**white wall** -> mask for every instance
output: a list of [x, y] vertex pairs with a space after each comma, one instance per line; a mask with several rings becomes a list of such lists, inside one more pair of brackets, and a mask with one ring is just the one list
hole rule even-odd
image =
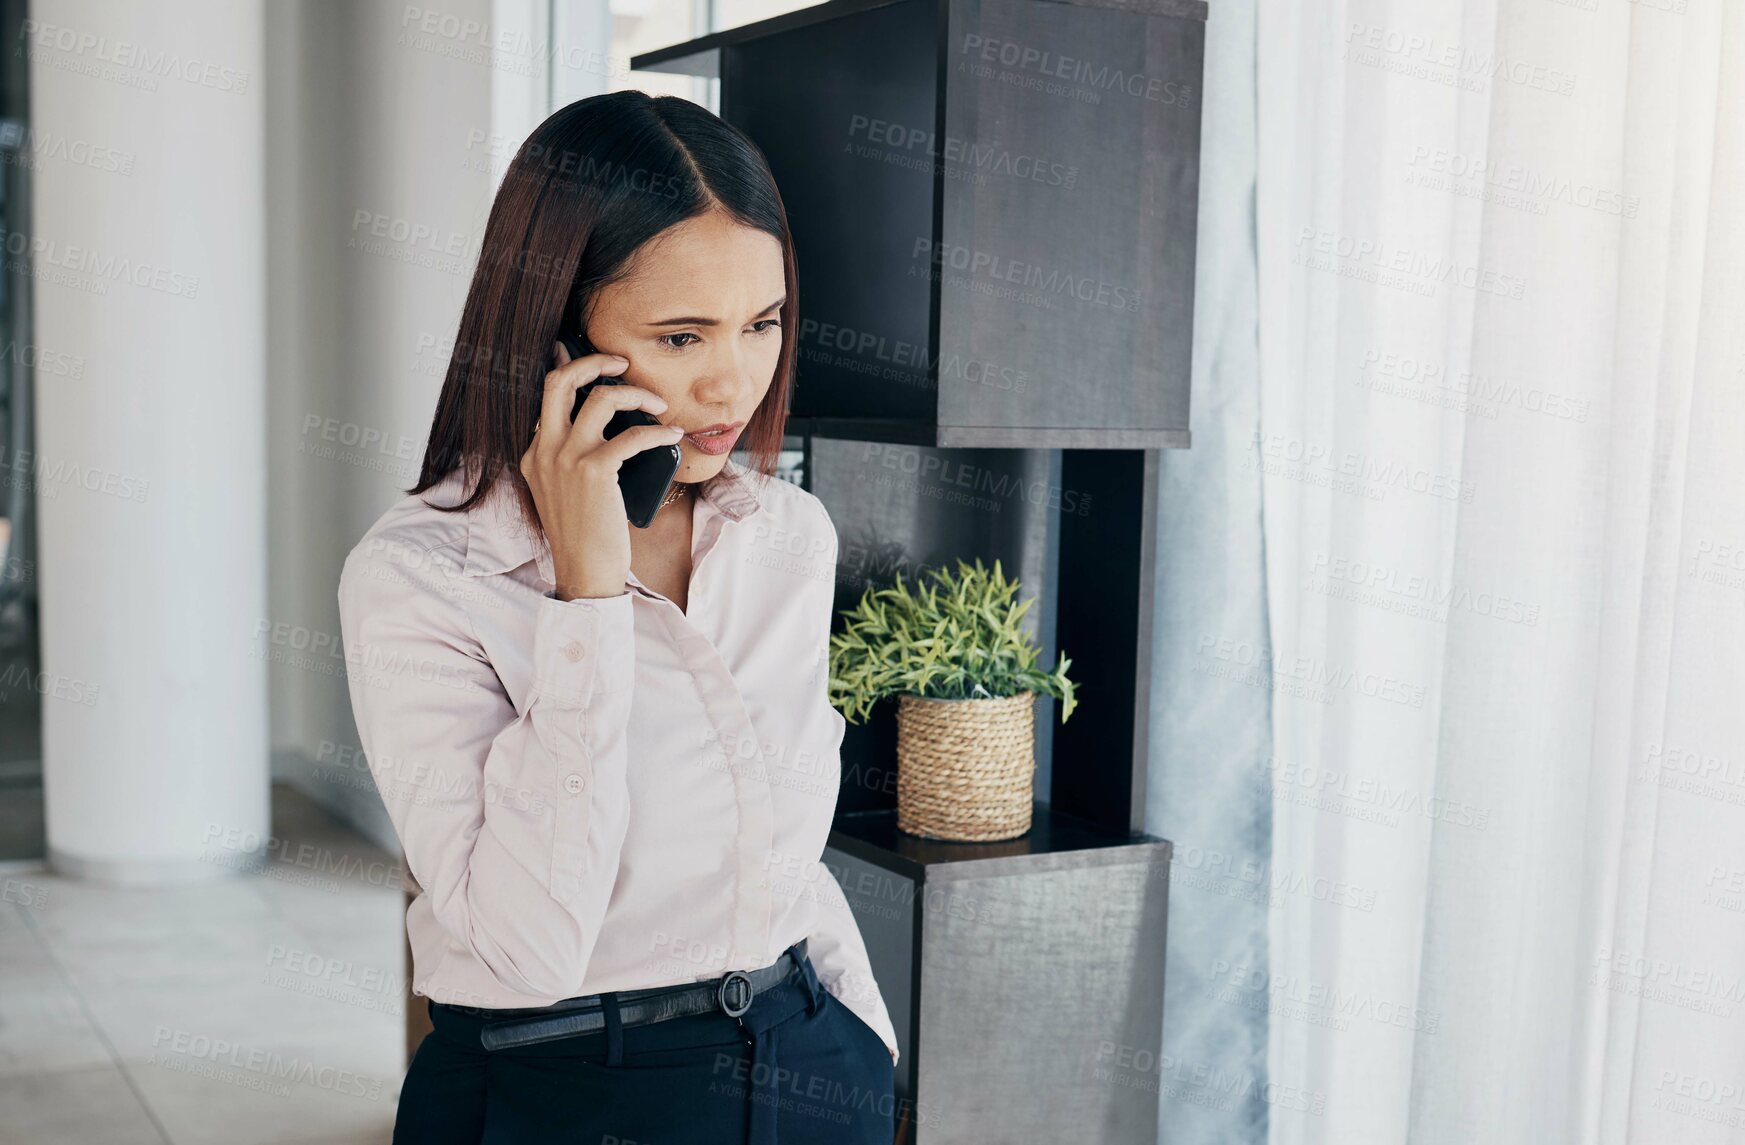
[[546, 108], [542, 1], [440, 0], [440, 6], [307, 0], [268, 6], [266, 79], [268, 306], [269, 614], [287, 638], [323, 648], [309, 669], [275, 665], [271, 679], [274, 776], [292, 782], [390, 846], [394, 838], [359, 752], [342, 670], [335, 590], [344, 555], [380, 513], [414, 483], [497, 176]]

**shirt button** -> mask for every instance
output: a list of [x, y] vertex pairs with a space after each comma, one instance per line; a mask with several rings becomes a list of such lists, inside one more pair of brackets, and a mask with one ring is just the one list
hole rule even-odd
[[579, 774], [572, 773], [564, 779], [564, 785], [565, 789], [568, 793], [575, 794], [579, 793], [583, 790], [584, 784], [583, 777]]
[[579, 642], [572, 641], [563, 648], [563, 652], [567, 659], [572, 662], [580, 661], [585, 651]]

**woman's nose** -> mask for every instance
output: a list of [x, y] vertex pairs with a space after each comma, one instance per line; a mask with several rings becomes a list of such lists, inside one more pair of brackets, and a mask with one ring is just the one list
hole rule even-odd
[[756, 379], [753, 375], [754, 366], [751, 354], [746, 347], [730, 344], [739, 340], [729, 339], [728, 344], [712, 357], [704, 374], [698, 378], [693, 387], [693, 393], [699, 404], [730, 407], [740, 410], [750, 395], [756, 392]]

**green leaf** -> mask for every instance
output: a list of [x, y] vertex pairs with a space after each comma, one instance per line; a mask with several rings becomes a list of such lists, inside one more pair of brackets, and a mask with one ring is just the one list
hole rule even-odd
[[1071, 662], [1062, 652], [1053, 673], [1035, 667], [1041, 651], [1022, 624], [1035, 598], [1016, 599], [1020, 583], [1005, 577], [1001, 561], [996, 558], [991, 569], [978, 557], [972, 562], [957, 557], [952, 567], [931, 567], [909, 582], [899, 570], [888, 587], [868, 586], [854, 606], [843, 610], [844, 629], [830, 639], [830, 700], [854, 723], [864, 722], [878, 701], [903, 693], [953, 699], [982, 695], [1008, 696], [1027, 689], [1061, 698], [1063, 723], [1077, 704], [1076, 687], [1065, 671]]

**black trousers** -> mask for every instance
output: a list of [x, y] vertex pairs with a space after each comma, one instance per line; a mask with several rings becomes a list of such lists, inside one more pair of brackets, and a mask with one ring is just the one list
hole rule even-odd
[[[575, 1037], [491, 1052], [478, 1041], [484, 1019], [446, 1005], [429, 1004], [434, 1027], [414, 1055], [401, 1092], [393, 1145], [789, 1145], [891, 1145], [894, 1133], [893, 1064], [879, 1035], [820, 985], [809, 959], [802, 959], [798, 974], [758, 995], [740, 1020], [719, 1010], [626, 1028], [609, 1015], [608, 1028]], [[601, 996], [608, 1010], [617, 1007], [614, 995]]]

